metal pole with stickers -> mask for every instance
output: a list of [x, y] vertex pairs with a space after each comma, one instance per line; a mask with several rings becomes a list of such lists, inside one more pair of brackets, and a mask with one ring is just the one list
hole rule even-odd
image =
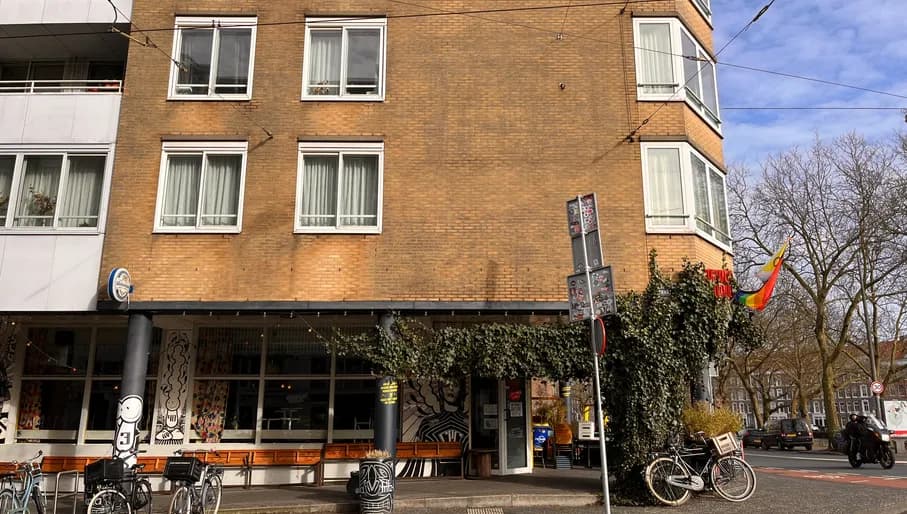
[[[599, 444], [602, 474], [603, 501], [606, 514], [610, 514], [610, 505], [604, 423], [600, 377], [599, 356], [604, 353], [606, 337], [602, 318], [616, 312], [616, 307], [611, 268], [603, 265], [597, 209], [597, 196], [593, 193], [577, 197], [567, 202], [568, 229], [572, 240], [574, 274], [567, 277], [568, 298], [571, 322], [588, 320], [590, 324], [590, 341], [594, 363], [595, 415], [599, 431]], [[600, 337], [596, 337], [596, 330], [600, 330]]]

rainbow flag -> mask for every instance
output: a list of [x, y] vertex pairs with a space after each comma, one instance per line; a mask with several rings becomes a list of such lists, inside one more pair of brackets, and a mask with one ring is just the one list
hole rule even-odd
[[734, 301], [754, 310], [761, 311], [765, 308], [772, 294], [777, 281], [778, 275], [783, 263], [783, 254], [787, 250], [790, 240], [789, 238], [767, 263], [757, 272], [757, 276], [764, 282], [760, 289], [753, 291], [748, 291], [738, 290], [735, 294]]

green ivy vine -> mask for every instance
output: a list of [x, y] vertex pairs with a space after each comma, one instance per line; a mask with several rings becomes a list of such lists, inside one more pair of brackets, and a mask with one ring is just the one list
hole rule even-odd
[[[609, 447], [609, 468], [619, 478], [611, 493], [629, 502], [649, 501], [640, 473], [651, 450], [662, 446], [667, 437], [680, 431], [682, 409], [690, 400], [690, 385], [699, 379], [703, 364], [710, 358], [715, 358], [729, 336], [756, 346], [762, 344], [745, 308], [714, 296], [713, 285], [706, 277], [702, 263], [685, 262], [676, 277], [669, 279], [658, 269], [653, 251], [649, 263], [650, 280], [645, 290], [617, 295], [618, 312], [606, 320], [608, 344], [601, 371], [603, 402], [615, 442]], [[530, 377], [557, 380], [588, 380], [593, 371], [589, 323], [552, 323], [535, 325], [492, 323], [462, 327], [433, 329], [415, 319], [396, 316], [392, 328], [348, 337], [336, 334], [329, 344], [339, 355], [360, 357], [372, 363], [375, 374], [405, 378], [453, 380], [468, 376], [499, 378]]]

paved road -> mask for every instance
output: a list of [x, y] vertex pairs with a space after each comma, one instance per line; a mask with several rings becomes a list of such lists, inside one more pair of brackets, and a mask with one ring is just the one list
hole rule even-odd
[[760, 450], [753, 450], [746, 451], [746, 460], [761, 472], [777, 476], [813, 480], [843, 484], [848, 484], [907, 490], [907, 462], [896, 462], [891, 470], [883, 470], [879, 464], [865, 464], [859, 468], [852, 468], [844, 455], [830, 453]]

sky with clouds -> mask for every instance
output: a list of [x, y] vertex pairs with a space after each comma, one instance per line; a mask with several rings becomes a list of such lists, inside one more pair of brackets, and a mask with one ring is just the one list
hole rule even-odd
[[[907, 0], [776, 0], [769, 10], [718, 57], [717, 61], [832, 81], [907, 96]], [[756, 164], [766, 156], [794, 146], [808, 146], [817, 135], [823, 139], [831, 139], [852, 129], [870, 138], [888, 138], [898, 130], [907, 131], [904, 112], [873, 110], [732, 110], [736, 107], [907, 107], [907, 99], [723, 66], [719, 66], [719, 90], [722, 113], [726, 165]], [[711, 0], [716, 51], [749, 22], [768, 0]]]

